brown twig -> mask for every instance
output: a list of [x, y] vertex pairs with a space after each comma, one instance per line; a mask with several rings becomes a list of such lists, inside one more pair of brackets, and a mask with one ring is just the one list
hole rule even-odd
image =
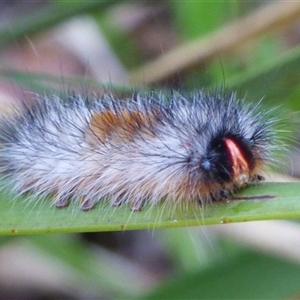
[[242, 19], [238, 20], [203, 38], [196, 40], [165, 53], [157, 59], [135, 71], [130, 74], [130, 82], [133, 84], [151, 84], [168, 78], [179, 72], [181, 74], [191, 68], [201, 64], [221, 55], [227, 54], [235, 50], [239, 47], [252, 40], [261, 36], [267, 32], [275, 31], [287, 27], [300, 18], [300, 2], [282, 1], [264, 6], [263, 7]]

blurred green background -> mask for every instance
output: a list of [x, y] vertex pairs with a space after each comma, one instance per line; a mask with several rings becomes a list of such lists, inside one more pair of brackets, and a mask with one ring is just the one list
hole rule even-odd
[[[210, 89], [223, 86], [252, 101], [264, 100], [265, 104], [282, 107], [282, 111], [291, 113], [295, 120], [300, 106], [300, 86], [299, 82], [300, 54], [300, 5], [296, 2], [280, 1], [79, 1], [0, 1], [0, 105], [3, 110], [11, 110], [11, 104], [21, 100], [30, 101], [33, 92], [58, 92], [72, 90], [101, 93], [105, 88], [122, 94], [130, 91], [132, 86], [165, 90], [170, 88], [191, 90], [205, 87]], [[241, 224], [224, 224], [215, 226], [123, 232], [1, 237], [0, 260], [0, 298], [7, 299], [296, 299], [300, 297], [300, 228], [297, 222], [266, 221]]]

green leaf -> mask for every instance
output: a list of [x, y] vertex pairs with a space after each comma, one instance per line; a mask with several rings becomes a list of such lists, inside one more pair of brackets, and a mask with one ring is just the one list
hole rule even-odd
[[225, 81], [227, 82], [226, 86], [230, 89], [237, 90], [242, 97], [247, 94], [247, 100], [260, 99], [264, 96], [273, 103], [278, 103], [282, 104], [283, 101], [295, 110], [300, 110], [299, 102], [295, 100], [294, 96], [296, 91], [299, 91], [300, 87], [298, 77], [299, 73], [300, 55], [300, 48], [299, 46], [283, 53], [279, 56], [262, 63], [259, 65], [254, 65], [245, 71], [235, 76], [230, 77]]
[[186, 273], [161, 286], [162, 287], [150, 295], [141, 299], [218, 299], [291, 299], [300, 293], [300, 269], [299, 265], [272, 256], [254, 252], [244, 252], [233, 258], [224, 259], [216, 264], [212, 264], [207, 270], [188, 274]]
[[186, 39], [192, 39], [197, 37], [202, 36], [210, 32], [225, 23], [225, 21], [232, 20], [233, 15], [231, 12], [236, 8], [237, 4], [236, 2], [217, 2], [219, 3], [208, 1], [175, 1], [171, 2], [172, 6], [173, 16], [175, 24], [178, 28], [179, 33]]
[[214, 224], [260, 220], [300, 218], [300, 183], [267, 183], [252, 186], [235, 195], [235, 199], [220, 203], [216, 203], [202, 207], [197, 204], [182, 203], [181, 205], [161, 203], [151, 207], [147, 206], [140, 212], [132, 212], [126, 204], [120, 207], [110, 207], [107, 201], [100, 202], [92, 211], [82, 212], [77, 204], [73, 203], [67, 208], [59, 210], [50, 205], [50, 200], [37, 201], [25, 199], [10, 200], [9, 196], [2, 194], [0, 201], [0, 234], [4, 235], [48, 233], [110, 231], [165, 228]]
[[98, 91], [113, 91], [127, 93], [132, 93], [132, 88], [128, 86], [122, 85], [113, 84], [108, 82], [104, 83], [105, 82], [100, 83], [96, 80], [91, 78], [83, 78], [80, 76], [62, 76], [62, 77], [45, 73], [43, 74], [38, 73], [38, 74], [21, 71], [17, 71], [4, 68], [0, 68], [0, 78], [8, 82], [13, 83], [18, 86], [22, 86], [25, 91], [36, 92], [41, 94], [41, 95], [54, 93], [55, 92], [59, 95], [65, 95], [67, 91], [82, 91], [82, 90], [86, 93], [85, 88], [91, 88]]
[[43, 30], [48, 29], [53, 26], [72, 17], [91, 12], [100, 11], [119, 1], [111, 0], [109, 1], [78, 1], [73, 3], [69, 1], [59, 1], [62, 3], [52, 3], [52, 5], [47, 6], [40, 9], [31, 14], [19, 17], [14, 23], [7, 26], [2, 26], [0, 29], [0, 47], [8, 43], [22, 38], [27, 37], [32, 34], [41, 33]]

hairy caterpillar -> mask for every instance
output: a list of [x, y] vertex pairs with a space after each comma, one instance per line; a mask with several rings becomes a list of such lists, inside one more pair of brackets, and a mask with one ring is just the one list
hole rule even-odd
[[0, 172], [15, 192], [21, 194], [29, 192], [34, 196], [52, 195], [54, 203], [57, 207], [66, 207], [72, 199], [78, 201], [83, 210], [89, 210], [101, 199], [107, 199], [113, 206], [130, 202], [132, 210], [140, 210], [144, 203], [154, 204], [162, 199], [166, 201], [195, 201], [204, 203], [225, 198], [227, 194], [254, 181], [259, 181], [263, 179], [259, 174], [276, 147], [276, 133], [273, 128], [277, 121], [266, 111], [260, 111], [258, 105], [247, 104], [242, 100], [238, 100], [235, 94], [222, 95], [217, 92], [198, 91], [188, 94], [173, 92], [164, 100], [162, 94], [153, 92], [149, 94], [134, 93], [129, 99], [118, 100], [108, 93], [101, 98], [89, 99], [74, 95], [65, 101], [56, 96], [38, 96], [33, 106], [24, 104], [11, 117], [0, 117]]

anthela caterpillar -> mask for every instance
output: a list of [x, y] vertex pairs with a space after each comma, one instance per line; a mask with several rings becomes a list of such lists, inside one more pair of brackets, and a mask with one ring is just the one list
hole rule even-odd
[[167, 97], [155, 92], [147, 94], [134, 93], [130, 98], [121, 100], [107, 94], [100, 98], [89, 99], [74, 95], [65, 101], [56, 96], [38, 96], [33, 105], [23, 104], [11, 117], [0, 117], [0, 172], [15, 193], [20, 194], [29, 192], [34, 196], [52, 195], [55, 207], [65, 207], [73, 200], [78, 201], [83, 210], [89, 210], [101, 199], [108, 201], [114, 206], [129, 202], [133, 210], [140, 210], [145, 203], [153, 205], [162, 199], [169, 202], [188, 201], [205, 202], [224, 199], [229, 193], [254, 181], [262, 181], [261, 169], [269, 159], [276, 144], [276, 134], [273, 127], [277, 120], [270, 118], [268, 111], [261, 111], [259, 105], [246, 104], [244, 100], [238, 100], [235, 94], [199, 91], [188, 94], [173, 92]]

